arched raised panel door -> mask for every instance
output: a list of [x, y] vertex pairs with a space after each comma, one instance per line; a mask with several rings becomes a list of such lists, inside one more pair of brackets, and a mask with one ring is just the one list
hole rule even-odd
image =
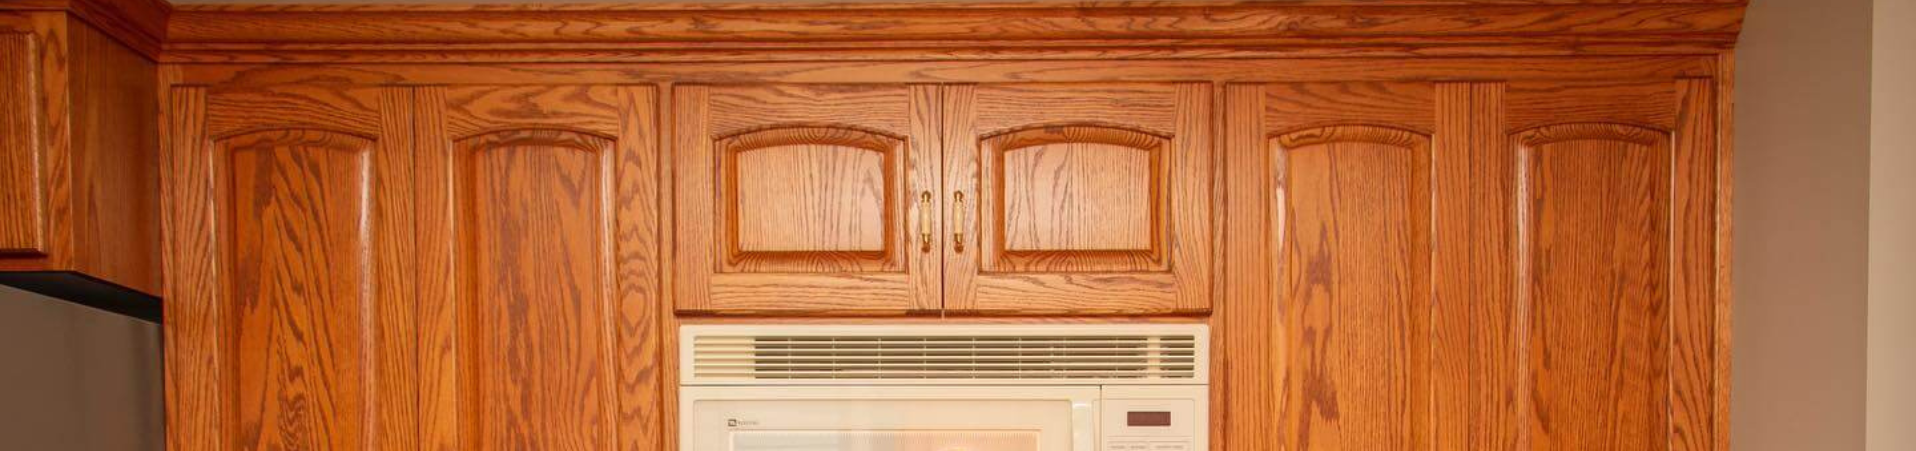
[[422, 289], [423, 371], [428, 377], [421, 406], [427, 450], [581, 450], [657, 448], [660, 399], [654, 374], [658, 356], [651, 246], [652, 217], [636, 210], [650, 207], [651, 163], [652, 89], [609, 86], [466, 86], [421, 89], [421, 201], [427, 205], [421, 220], [421, 250], [429, 283]]
[[410, 200], [405, 196], [411, 167], [403, 118], [405, 93], [399, 89], [315, 87], [207, 93], [199, 88], [175, 88], [167, 163], [179, 178], [170, 183], [169, 227], [168, 378], [170, 448], [180, 449], [271, 450], [401, 449], [416, 441], [410, 414], [415, 403], [413, 347]]
[[676, 307], [683, 312], [732, 314], [774, 312], [824, 314], [920, 313], [937, 311], [939, 300], [938, 208], [933, 87], [901, 85], [750, 85], [742, 86], [678, 86], [674, 94], [676, 203], [674, 289]]
[[1118, 84], [1110, 85], [989, 85], [948, 87], [945, 96], [945, 226], [945, 306], [949, 311], [1006, 314], [1131, 314], [1201, 312], [1210, 309], [1211, 260], [1210, 87], [1204, 84]]
[[901, 272], [904, 264], [906, 234], [901, 219], [906, 195], [899, 189], [903, 168], [904, 141], [898, 137], [851, 129], [795, 126], [747, 132], [719, 139], [715, 145], [721, 165], [719, 227], [725, 248], [721, 271], [732, 273], [819, 272]]
[[1539, 127], [1517, 133], [1513, 139], [1523, 172], [1520, 274], [1527, 280], [1518, 296], [1529, 316], [1528, 357], [1533, 389], [1531, 432], [1537, 449], [1663, 450], [1668, 449], [1670, 366], [1670, 141], [1668, 133], [1634, 126], [1611, 124], [1569, 124]]
[[1431, 268], [1435, 91], [1432, 83], [1353, 83], [1323, 82], [1226, 86], [1227, 179], [1226, 276], [1220, 326], [1224, 384], [1232, 389], [1215, 400], [1231, 412], [1219, 420], [1225, 449], [1431, 451], [1433, 376], [1431, 321], [1433, 274]]
[[1515, 170], [1514, 274], [1517, 288], [1512, 317], [1516, 320], [1512, 353], [1522, 378], [1516, 381], [1519, 441], [1534, 450], [1599, 449], [1623, 451], [1708, 450], [1719, 435], [1721, 406], [1715, 344], [1721, 318], [1716, 307], [1717, 196], [1713, 81], [1700, 79], [1629, 82], [1510, 82], [1507, 95], [1506, 139]]
[[1277, 255], [1274, 285], [1279, 313], [1277, 347], [1282, 352], [1280, 382], [1279, 433], [1285, 449], [1316, 450], [1426, 449], [1429, 413], [1430, 205], [1430, 139], [1421, 133], [1377, 126], [1332, 126], [1282, 134], [1272, 139], [1273, 189], [1279, 199], [1272, 222]]

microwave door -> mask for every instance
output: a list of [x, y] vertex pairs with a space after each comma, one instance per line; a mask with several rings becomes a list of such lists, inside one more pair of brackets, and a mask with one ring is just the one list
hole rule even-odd
[[686, 387], [681, 406], [691, 409], [683, 437], [685, 451], [1094, 451], [1098, 389], [1078, 387], [787, 387]]

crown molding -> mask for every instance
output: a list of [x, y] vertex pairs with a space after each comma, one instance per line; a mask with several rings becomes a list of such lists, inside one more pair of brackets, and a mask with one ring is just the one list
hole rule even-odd
[[0, 4], [0, 11], [63, 11], [98, 29], [109, 36], [148, 58], [158, 58], [166, 38], [168, 18], [174, 8], [164, 0], [10, 0]]
[[188, 63], [825, 61], [1130, 58], [1134, 59], [1441, 56], [1683, 55], [1715, 54], [1734, 46], [1746, 3], [1742, 1], [1599, 2], [1571, 0], [1421, 0], [1262, 2], [1197, 0], [1180, 2], [892, 3], [722, 3], [398, 5], [180, 5], [169, 19], [162, 61]]

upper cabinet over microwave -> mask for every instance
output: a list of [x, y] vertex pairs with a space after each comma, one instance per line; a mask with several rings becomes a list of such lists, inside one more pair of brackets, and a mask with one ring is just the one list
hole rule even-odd
[[673, 92], [671, 156], [674, 205], [672, 296], [681, 312], [730, 313], [796, 312], [870, 314], [946, 311], [988, 314], [1110, 313], [1119, 314], [1198, 312], [1209, 310], [1212, 176], [1210, 86], [1202, 83], [1151, 84], [815, 85], [681, 85]]

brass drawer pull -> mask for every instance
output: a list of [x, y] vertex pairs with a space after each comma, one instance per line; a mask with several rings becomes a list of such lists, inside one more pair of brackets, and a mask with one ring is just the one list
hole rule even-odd
[[932, 247], [931, 241], [932, 239], [932, 194], [928, 191], [922, 191], [920, 199], [919, 220], [921, 253], [929, 253]]
[[953, 203], [953, 220], [951, 225], [954, 229], [953, 234], [953, 250], [957, 253], [962, 253], [964, 249], [964, 231], [966, 227], [964, 200], [965, 196], [963, 192], [955, 192]]

